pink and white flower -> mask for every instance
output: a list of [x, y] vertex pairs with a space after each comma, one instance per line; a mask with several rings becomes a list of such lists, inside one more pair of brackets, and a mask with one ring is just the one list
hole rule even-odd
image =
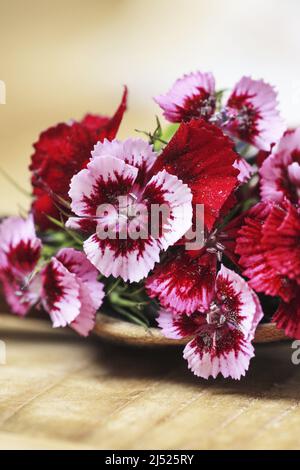
[[198, 71], [184, 76], [176, 81], [170, 90], [164, 95], [160, 95], [154, 98], [154, 101], [162, 108], [164, 116], [168, 121], [178, 123], [182, 121], [187, 121], [193, 118], [202, 118], [207, 119], [211, 117], [215, 110], [216, 105], [215, 88], [215, 79], [211, 73], [203, 73]]
[[272, 153], [264, 161], [260, 170], [261, 182], [261, 196], [263, 200], [271, 200], [277, 202], [281, 202], [286, 198], [296, 204], [300, 204], [300, 128], [287, 132], [273, 149]]
[[211, 376], [215, 378], [218, 374], [235, 379], [240, 379], [245, 373], [249, 366], [249, 362], [254, 355], [254, 351], [251, 341], [253, 340], [256, 328], [263, 316], [262, 310], [257, 296], [243, 279], [232, 271], [222, 266], [217, 276], [214, 296], [206, 312], [196, 312], [189, 316], [185, 314], [174, 314], [166, 310], [161, 311], [158, 319], [158, 323], [166, 337], [175, 339], [184, 338], [191, 338], [184, 350], [184, 357], [188, 362], [189, 367], [195, 375], [206, 379]]
[[0, 279], [6, 299], [12, 311], [17, 314], [22, 316], [26, 315], [33, 305], [38, 301], [39, 297], [40, 285], [39, 280], [33, 277], [34, 272], [40, 259], [42, 243], [36, 236], [32, 215], [26, 220], [20, 217], [10, 217], [4, 220], [0, 226]]
[[[91, 263], [105, 276], [121, 277], [124, 281], [136, 282], [144, 278], [159, 260], [160, 252], [177, 242], [191, 228], [192, 218], [192, 193], [188, 186], [165, 170], [152, 174], [151, 170], [156, 159], [156, 155], [151, 146], [141, 139], [129, 139], [123, 142], [117, 140], [100, 142], [95, 146], [90, 163], [86, 168], [73, 177], [70, 188], [71, 208], [77, 217], [71, 217], [67, 223], [68, 227], [84, 230], [93, 234], [84, 243], [84, 250]], [[157, 229], [157, 236], [153, 236], [152, 210], [154, 206], [159, 207], [163, 206], [169, 210]]]
[[227, 121], [224, 125], [228, 132], [241, 140], [252, 144], [261, 150], [270, 151], [272, 144], [277, 143], [282, 136], [286, 128], [282, 119], [277, 109], [277, 95], [273, 87], [262, 80], [254, 80], [249, 77], [243, 77], [235, 86], [228, 100], [225, 108], [227, 117]]
[[66, 248], [59, 251], [56, 257], [53, 257], [48, 265], [41, 271], [42, 285], [41, 301], [45, 310], [49, 313], [54, 327], [64, 327], [68, 325], [83, 336], [87, 336], [93, 328], [95, 323], [96, 312], [102, 304], [104, 296], [104, 288], [102, 283], [98, 281], [98, 272], [91, 264], [83, 253], [70, 248]]
[[19, 315], [25, 316], [33, 306], [42, 306], [50, 316], [54, 327], [63, 327], [69, 325], [81, 335], [87, 336], [94, 326], [96, 313], [102, 303], [104, 296], [103, 284], [98, 281], [98, 273], [83, 253], [70, 248], [63, 249], [44, 266], [41, 260], [42, 242], [36, 235], [32, 216], [30, 215], [27, 220], [17, 217], [11, 217], [5, 220], [0, 226], [0, 280], [2, 284], [5, 297], [12, 311]]

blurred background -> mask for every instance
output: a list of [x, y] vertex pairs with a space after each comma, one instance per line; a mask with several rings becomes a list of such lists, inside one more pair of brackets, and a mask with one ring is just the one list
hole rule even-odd
[[[154, 130], [154, 114], [161, 114], [151, 97], [167, 90], [175, 79], [188, 72], [196, 70], [213, 71], [219, 88], [232, 86], [243, 74], [265, 79], [275, 85], [279, 91], [282, 113], [291, 126], [300, 122], [300, 65], [299, 56], [300, 34], [300, 0], [153, 0], [0, 0], [0, 79], [6, 83], [6, 105], [0, 105], [0, 166], [25, 188], [30, 189], [27, 169], [34, 142], [42, 130], [60, 121], [79, 119], [87, 112], [111, 115], [120, 101], [123, 84], [127, 84], [130, 92], [129, 107], [120, 131], [120, 138], [133, 133], [135, 128]], [[0, 214], [17, 213], [20, 207], [28, 207], [29, 202], [0, 175]]]

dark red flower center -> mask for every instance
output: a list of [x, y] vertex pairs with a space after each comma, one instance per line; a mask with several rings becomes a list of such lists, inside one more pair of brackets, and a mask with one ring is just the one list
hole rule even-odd
[[216, 101], [215, 96], [208, 93], [202, 88], [198, 88], [198, 94], [185, 98], [184, 104], [182, 108], [183, 118], [184, 121], [188, 121], [193, 118], [202, 118], [206, 119], [210, 117], [214, 113], [216, 105]]

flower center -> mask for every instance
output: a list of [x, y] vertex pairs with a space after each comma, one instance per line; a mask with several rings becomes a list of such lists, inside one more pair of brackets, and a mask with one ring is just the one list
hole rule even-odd
[[135, 219], [139, 214], [140, 213], [139, 208], [139, 204], [137, 196], [133, 193], [130, 193], [129, 196], [124, 196], [120, 198], [119, 211], [119, 216], [122, 218], [128, 220], [126, 221], [131, 221]]
[[210, 307], [209, 311], [206, 315], [206, 320], [209, 325], [212, 325], [218, 328], [223, 326], [226, 321], [226, 318], [222, 312], [221, 308], [217, 303], [213, 302]]
[[184, 105], [185, 113], [185, 120], [189, 120], [195, 117], [209, 118], [214, 112], [216, 105], [216, 100], [214, 95], [209, 94], [203, 89], [199, 87], [199, 94], [191, 97], [186, 98]]

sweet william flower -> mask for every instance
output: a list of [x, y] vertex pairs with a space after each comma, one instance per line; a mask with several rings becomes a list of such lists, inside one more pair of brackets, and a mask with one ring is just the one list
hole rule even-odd
[[211, 376], [215, 378], [218, 374], [235, 379], [240, 379], [248, 369], [250, 360], [255, 355], [251, 342], [254, 338], [255, 330], [263, 315], [259, 301], [256, 295], [244, 280], [238, 274], [222, 266], [217, 276], [214, 291], [214, 295], [207, 309], [203, 312], [196, 312], [189, 316], [185, 314], [175, 314], [166, 310], [161, 310], [158, 321], [163, 333], [166, 337], [175, 339], [186, 338], [191, 338], [184, 350], [184, 357], [187, 361], [189, 367], [195, 375], [206, 379]]
[[54, 227], [47, 216], [59, 219], [59, 212], [57, 208], [58, 198], [68, 201], [68, 192], [72, 176], [86, 166], [89, 161], [93, 146], [99, 141], [103, 141], [105, 137], [110, 140], [115, 137], [120, 125], [127, 103], [127, 89], [125, 88], [122, 100], [114, 116], [110, 118], [96, 115], [87, 115], [81, 122], [73, 121], [66, 123], [61, 123], [43, 132], [34, 146], [34, 153], [31, 159], [30, 170], [32, 174], [32, 180], [34, 199], [32, 207], [35, 222], [42, 231]]
[[261, 242], [262, 246], [265, 251], [265, 256], [268, 262], [277, 272], [300, 285], [300, 214], [299, 209], [294, 206], [289, 201], [285, 201], [279, 205], [275, 204], [264, 224], [263, 235]]
[[277, 95], [272, 86], [266, 83], [262, 80], [254, 80], [249, 77], [243, 77], [235, 86], [225, 106], [226, 121], [223, 125], [228, 132], [239, 139], [254, 145], [259, 149], [265, 151], [269, 151], [274, 143], [277, 143], [282, 136], [286, 128], [282, 119], [277, 109]]
[[22, 316], [26, 315], [33, 305], [38, 301], [40, 289], [40, 283], [38, 279], [32, 279], [32, 275], [36, 269], [41, 253], [42, 244], [36, 235], [32, 215], [27, 220], [17, 217], [10, 217], [4, 220], [0, 225], [0, 279], [5, 297], [12, 311], [17, 314]]
[[270, 201], [266, 201], [257, 204], [244, 214], [240, 229], [238, 232], [235, 250], [240, 257], [239, 264], [243, 270], [243, 275], [249, 279], [249, 285], [256, 291], [272, 296], [278, 296], [286, 302], [288, 302], [294, 297], [295, 281], [289, 277], [290, 272], [285, 270], [285, 272], [278, 270], [270, 260], [268, 254], [269, 249], [267, 247], [268, 243], [267, 239], [266, 226], [267, 222], [274, 212], [278, 210], [275, 204]]
[[[71, 208], [77, 217], [71, 217], [67, 223], [68, 227], [91, 232], [91, 236], [84, 242], [84, 250], [91, 263], [105, 276], [121, 277], [124, 281], [136, 282], [144, 278], [159, 260], [160, 252], [177, 242], [191, 228], [192, 218], [192, 194], [190, 188], [175, 176], [170, 174], [164, 169], [156, 172], [152, 171], [156, 156], [151, 145], [140, 139], [128, 139], [123, 142], [116, 140], [99, 142], [92, 153], [92, 159], [86, 168], [73, 177], [70, 188]], [[169, 212], [162, 222], [156, 238], [152, 232], [152, 207], [165, 205]], [[108, 207], [108, 213], [99, 213], [99, 207]], [[110, 229], [109, 236], [99, 236], [105, 234], [106, 227]], [[143, 236], [134, 236], [138, 232], [143, 232]]]
[[279, 203], [285, 199], [287, 199], [295, 204], [300, 204], [300, 128], [288, 132], [283, 136], [278, 145], [273, 148], [272, 152], [264, 161], [260, 169], [261, 185], [261, 194], [262, 200], [271, 200]]
[[91, 264], [83, 253], [70, 248], [66, 248], [59, 251], [57, 255], [51, 259], [50, 263], [41, 271], [42, 284], [41, 299], [41, 303], [44, 309], [49, 313], [54, 327], [64, 327], [68, 325], [78, 333], [83, 336], [87, 336], [93, 328], [95, 323], [96, 312], [102, 304], [104, 296], [104, 288], [102, 283], [98, 281], [98, 272]]
[[213, 115], [216, 106], [215, 87], [215, 79], [211, 73], [203, 73], [198, 71], [184, 76], [176, 81], [169, 91], [164, 95], [160, 95], [154, 98], [154, 100], [162, 109], [165, 117], [169, 122], [179, 123], [183, 121], [188, 121], [193, 118], [203, 118], [208, 119]]
[[257, 291], [268, 295], [277, 296], [281, 299], [280, 305], [273, 318], [279, 328], [283, 328], [288, 336], [300, 339], [299, 321], [300, 317], [299, 303], [300, 295], [300, 251], [299, 247], [300, 227], [300, 219], [299, 210], [288, 201], [278, 204], [269, 201], [257, 205], [249, 211], [239, 232], [236, 248], [236, 252], [241, 255], [239, 262], [244, 269], [243, 274], [249, 278], [249, 284]]
[[32, 215], [27, 220], [17, 217], [11, 217], [3, 221], [0, 226], [0, 279], [5, 297], [12, 311], [17, 314], [23, 316], [27, 314], [33, 306], [42, 306], [49, 315], [55, 328], [69, 325], [81, 335], [86, 336], [94, 326], [96, 312], [101, 306], [104, 295], [103, 283], [98, 282], [98, 272], [91, 264], [83, 253], [69, 248], [63, 249], [44, 266], [41, 262], [41, 242], [36, 235]]

